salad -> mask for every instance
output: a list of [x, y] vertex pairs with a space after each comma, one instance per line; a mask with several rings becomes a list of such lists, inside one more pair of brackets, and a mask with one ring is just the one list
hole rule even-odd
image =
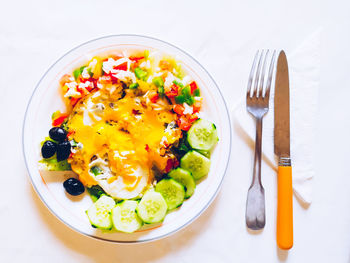
[[66, 112], [57, 111], [52, 114], [52, 127], [41, 145], [42, 158], [39, 162], [41, 169], [54, 171], [61, 170], [71, 170], [77, 174], [77, 178], [70, 178], [63, 183], [65, 190], [72, 195], [79, 195], [87, 191], [94, 202], [85, 212], [92, 226], [96, 228], [131, 233], [141, 228], [143, 224], [150, 224], [162, 222], [168, 212], [181, 206], [184, 201], [193, 195], [198, 181], [209, 173], [211, 152], [218, 141], [216, 126], [211, 122], [200, 117], [203, 99], [197, 83], [181, 69], [181, 63], [173, 58], [157, 51], [137, 50], [129, 54], [125, 51], [93, 58], [84, 65], [75, 69], [71, 74], [64, 75], [60, 81], [60, 88], [66, 107]]

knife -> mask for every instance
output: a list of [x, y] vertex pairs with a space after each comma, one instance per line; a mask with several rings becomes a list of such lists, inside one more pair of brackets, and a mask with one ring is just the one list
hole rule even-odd
[[282, 50], [279, 55], [277, 63], [277, 67], [275, 85], [274, 110], [274, 151], [278, 158], [277, 197], [277, 243], [280, 249], [290, 249], [293, 245], [293, 201], [292, 196], [293, 192], [292, 187], [292, 171], [290, 153], [290, 118], [289, 95], [289, 79], [287, 58], [285, 52]]

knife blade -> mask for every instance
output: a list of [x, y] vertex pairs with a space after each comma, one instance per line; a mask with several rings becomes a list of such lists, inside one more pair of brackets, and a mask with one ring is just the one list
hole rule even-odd
[[277, 185], [277, 244], [282, 249], [290, 249], [293, 245], [293, 201], [292, 196], [293, 192], [292, 187], [292, 171], [290, 155], [290, 121], [289, 88], [289, 78], [287, 57], [283, 49], [278, 56], [275, 84], [274, 113], [274, 151], [279, 160], [278, 166]]
[[289, 100], [289, 80], [288, 65], [286, 55], [284, 51], [281, 51], [278, 58], [277, 64], [277, 68], [275, 85], [275, 89], [274, 106], [275, 104], [274, 119], [275, 122], [274, 127], [274, 151], [277, 156], [281, 157], [290, 158], [290, 123]]

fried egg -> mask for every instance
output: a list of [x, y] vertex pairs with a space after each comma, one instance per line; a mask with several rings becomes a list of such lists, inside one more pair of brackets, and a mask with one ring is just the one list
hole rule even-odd
[[[138, 197], [145, 190], [152, 185], [154, 178], [152, 166], [157, 167], [160, 171], [164, 171], [171, 154], [167, 153], [163, 147], [165, 139], [172, 143], [178, 141], [183, 133], [170, 123], [174, 123], [176, 116], [171, 110], [171, 106], [165, 99], [156, 104], [150, 103], [147, 94], [137, 91], [126, 89], [120, 84], [107, 84], [101, 89], [86, 96], [74, 107], [67, 124], [69, 128], [69, 139], [75, 141], [77, 146], [73, 148], [74, 154], [68, 159], [73, 171], [77, 173], [83, 184], [88, 187], [95, 185], [101, 186], [108, 195], [120, 199], [130, 199]], [[171, 132], [168, 131], [171, 126]]]

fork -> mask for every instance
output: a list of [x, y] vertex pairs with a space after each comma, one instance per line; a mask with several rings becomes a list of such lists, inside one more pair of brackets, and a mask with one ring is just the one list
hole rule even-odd
[[[264, 80], [266, 72], [266, 67], [269, 50], [260, 52], [257, 50], [248, 80], [248, 86], [246, 98], [246, 107], [248, 112], [255, 118], [256, 124], [256, 132], [254, 165], [252, 182], [248, 191], [246, 206], [246, 224], [249, 229], [256, 230], [264, 228], [265, 224], [265, 196], [264, 189], [261, 182], [261, 166], [262, 144], [262, 119], [269, 109], [269, 100], [271, 84], [275, 60], [275, 55], [276, 51], [274, 51], [271, 59], [266, 84]], [[255, 74], [254, 88], [253, 86], [254, 72]]]

